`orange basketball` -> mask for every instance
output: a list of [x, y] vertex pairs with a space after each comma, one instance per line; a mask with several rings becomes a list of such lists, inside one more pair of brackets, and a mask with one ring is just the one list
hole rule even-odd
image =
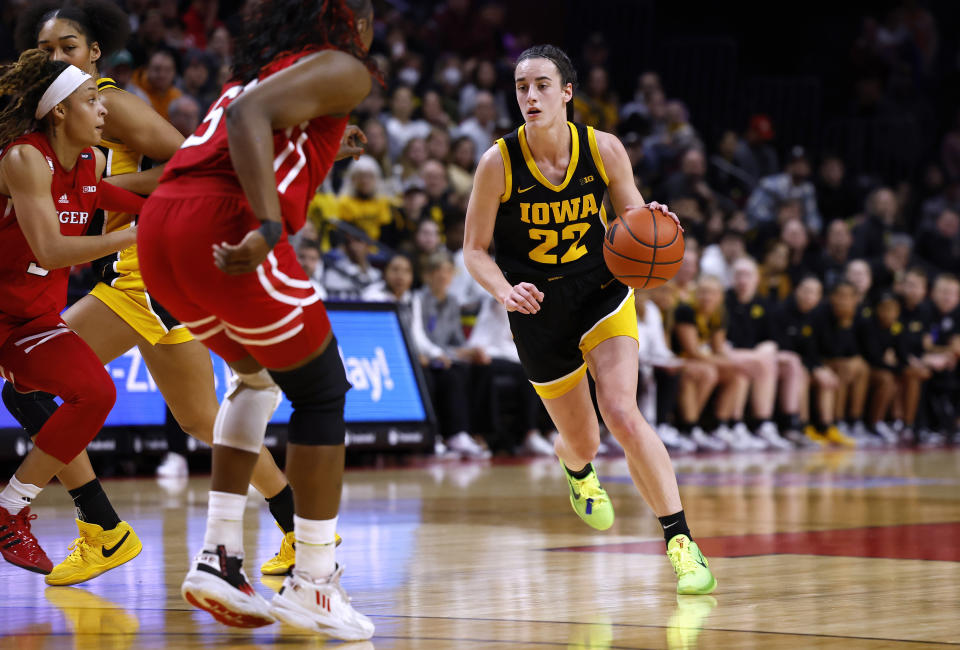
[[652, 211], [645, 207], [628, 210], [608, 226], [604, 242], [604, 257], [607, 267], [620, 282], [638, 289], [650, 289], [664, 284], [676, 274], [682, 263], [685, 245], [682, 233], [672, 218], [659, 211]]

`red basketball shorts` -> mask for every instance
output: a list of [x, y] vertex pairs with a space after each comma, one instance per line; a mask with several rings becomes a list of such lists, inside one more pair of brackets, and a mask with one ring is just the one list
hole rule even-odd
[[138, 252], [141, 270], [148, 292], [193, 333], [194, 337], [228, 362], [251, 356], [266, 368], [283, 369], [303, 360], [319, 348], [332, 330], [319, 293], [303, 272], [288, 241], [283, 237], [255, 272], [238, 275], [227, 275], [215, 266], [212, 247], [216, 242], [239, 243], [247, 233], [259, 225], [244, 197], [235, 195], [197, 194], [180, 195], [179, 190], [161, 186], [147, 202], [140, 216], [138, 228]]

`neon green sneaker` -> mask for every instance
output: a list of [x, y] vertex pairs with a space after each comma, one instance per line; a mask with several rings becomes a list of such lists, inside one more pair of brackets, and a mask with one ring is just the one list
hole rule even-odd
[[614, 521], [614, 509], [606, 491], [601, 487], [594, 468], [590, 464], [590, 472], [583, 480], [572, 477], [561, 460], [563, 472], [569, 483], [571, 505], [579, 517], [591, 527], [598, 530], [605, 530], [611, 527]]
[[712, 593], [717, 586], [717, 582], [708, 567], [708, 562], [701, 552], [697, 544], [686, 536], [681, 534], [673, 537], [668, 544], [667, 553], [678, 579], [677, 593], [683, 595], [702, 595]]

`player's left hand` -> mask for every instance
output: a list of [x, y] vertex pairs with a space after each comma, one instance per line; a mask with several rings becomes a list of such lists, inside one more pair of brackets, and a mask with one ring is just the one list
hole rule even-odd
[[[653, 201], [643, 206], [652, 211], [657, 210], [674, 220], [681, 232], [685, 232], [677, 215], [671, 211], [670, 212], [668, 205]], [[637, 206], [627, 206], [627, 210], [628, 210]]]
[[219, 269], [230, 275], [236, 275], [254, 271], [266, 258], [270, 248], [259, 230], [251, 230], [240, 243], [235, 245], [225, 242], [213, 245], [214, 262]]
[[356, 160], [364, 153], [367, 140], [366, 136], [360, 128], [354, 125], [348, 125], [342, 138], [340, 148], [335, 158], [338, 161], [352, 156]]

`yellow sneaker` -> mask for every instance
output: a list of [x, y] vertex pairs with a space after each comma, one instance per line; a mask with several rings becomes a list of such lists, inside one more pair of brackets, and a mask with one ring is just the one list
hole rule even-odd
[[824, 434], [825, 439], [831, 443], [844, 447], [852, 448], [857, 446], [857, 443], [855, 439], [846, 435], [835, 426], [831, 425], [827, 429]]
[[820, 433], [818, 429], [812, 425], [807, 425], [803, 430], [806, 437], [821, 447], [827, 446], [829, 442], [824, 434]]
[[[282, 540], [280, 549], [277, 554], [262, 564], [261, 569], [262, 574], [267, 575], [285, 575], [292, 569], [295, 564], [295, 535], [292, 531], [285, 534]], [[342, 543], [342, 539], [337, 533], [335, 536], [335, 543], [337, 547]], [[280, 528], [279, 524], [276, 525]]]
[[106, 571], [121, 565], [135, 558], [142, 551], [142, 544], [135, 532], [128, 523], [121, 521], [114, 529], [105, 531], [98, 525], [76, 520], [80, 535], [68, 548], [73, 551], [45, 577], [46, 584], [60, 586], [78, 584], [99, 576]]

